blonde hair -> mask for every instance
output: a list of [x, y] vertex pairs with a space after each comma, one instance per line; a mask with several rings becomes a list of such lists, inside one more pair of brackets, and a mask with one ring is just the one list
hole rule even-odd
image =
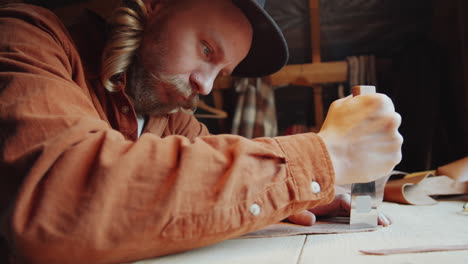
[[146, 7], [142, 0], [124, 0], [119, 8], [114, 11], [108, 22], [110, 26], [110, 34], [103, 52], [101, 68], [101, 81], [103, 85], [108, 91], [113, 92], [117, 91], [122, 85], [120, 80], [123, 75], [131, 64], [136, 51], [140, 46], [147, 17], [148, 16]]

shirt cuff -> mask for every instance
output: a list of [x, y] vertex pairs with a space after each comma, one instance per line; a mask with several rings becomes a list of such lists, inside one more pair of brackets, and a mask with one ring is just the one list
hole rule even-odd
[[288, 177], [291, 177], [295, 186], [294, 190], [296, 203], [294, 210], [305, 209], [309, 209], [321, 205], [330, 203], [334, 197], [334, 188], [335, 176], [333, 166], [327, 149], [321, 137], [313, 133], [308, 133], [304, 134], [300, 134], [275, 138], [285, 155], [288, 173]]

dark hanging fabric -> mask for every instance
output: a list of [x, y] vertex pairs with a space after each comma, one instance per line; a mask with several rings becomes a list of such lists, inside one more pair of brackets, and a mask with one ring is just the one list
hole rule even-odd
[[[396, 109], [404, 118], [400, 130], [405, 138], [403, 146], [403, 161], [396, 169], [408, 171], [428, 170], [462, 157], [468, 153], [464, 149], [461, 140], [468, 136], [463, 134], [463, 122], [468, 122], [468, 118], [461, 117], [456, 103], [457, 93], [457, 84], [452, 81], [447, 72], [450, 68], [443, 50], [427, 38], [433, 26], [434, 0], [415, 0], [411, 1], [401, 0], [384, 1], [378, 0], [320, 0], [321, 40], [321, 52], [323, 61], [345, 60], [347, 56], [370, 54], [376, 55], [378, 69], [380, 57], [390, 62], [390, 66], [380, 70], [377, 91], [387, 93], [394, 101]], [[278, 22], [288, 40], [291, 55], [290, 64], [309, 63], [311, 55], [310, 25], [308, 0], [267, 0], [266, 8]], [[278, 116], [294, 116], [291, 108], [279, 108]], [[283, 97], [292, 97], [291, 92]], [[277, 100], [288, 100], [278, 96]], [[280, 111], [289, 111], [292, 113], [284, 113]]]
[[454, 108], [450, 101], [449, 92], [450, 86], [447, 81], [447, 75], [445, 71], [447, 67], [445, 57], [441, 49], [427, 38], [416, 38], [408, 42], [406, 46], [399, 55], [393, 57], [392, 67], [387, 74], [391, 77], [387, 83], [380, 87], [384, 93], [391, 97], [395, 105], [396, 111], [401, 114], [403, 120], [400, 131], [404, 138], [403, 149], [403, 159], [396, 169], [410, 172], [434, 169], [439, 166], [450, 162], [457, 158], [453, 150], [457, 140], [452, 136], [454, 129], [454, 121], [450, 118], [453, 114]]
[[[321, 53], [323, 61], [345, 60], [347, 56], [367, 54], [373, 54], [377, 56], [391, 56], [399, 52], [405, 45], [405, 40], [413, 36], [426, 32], [431, 23], [432, 7], [433, 0], [393, 0], [389, 1], [375, 0], [320, 0]], [[267, 0], [265, 8], [278, 23], [284, 33], [289, 45], [290, 53], [290, 64], [309, 63], [311, 58], [310, 21], [309, 0]]]
[[264, 8], [268, 11], [278, 24], [282, 30], [284, 35], [287, 40], [290, 54], [289, 64], [297, 64], [306, 63], [311, 61], [311, 50], [310, 27], [309, 11], [308, 0], [290, 0], [286, 1], [282, 0], [267, 0]]
[[35, 5], [42, 6], [48, 8], [56, 8], [79, 3], [89, 1], [87, 0], [26, 0], [23, 2]]
[[4, 237], [0, 237], [0, 263], [10, 264], [10, 252], [8, 252], [8, 249], [6, 241], [2, 238]]

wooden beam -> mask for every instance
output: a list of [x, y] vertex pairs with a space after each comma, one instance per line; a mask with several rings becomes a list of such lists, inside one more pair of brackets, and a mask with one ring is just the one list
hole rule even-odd
[[289, 65], [285, 67], [280, 71], [268, 77], [272, 85], [276, 86], [289, 84], [300, 85], [308, 85], [332, 83], [347, 82], [348, 66], [345, 61], [339, 61], [337, 62], [330, 62], [318, 63], [295, 65]]
[[321, 45], [320, 24], [319, 1], [320, 0], [309, 0], [310, 19], [311, 35], [312, 60], [313, 63], [320, 63], [321, 61]]
[[[329, 62], [306, 64], [288, 65], [278, 72], [265, 78], [274, 86], [286, 85], [291, 84], [308, 86], [316, 84], [337, 83], [346, 82], [348, 78], [348, 66], [346, 61], [338, 61], [334, 62]], [[233, 84], [232, 78], [227, 76], [217, 77], [214, 86], [215, 89], [222, 89], [231, 88]]]

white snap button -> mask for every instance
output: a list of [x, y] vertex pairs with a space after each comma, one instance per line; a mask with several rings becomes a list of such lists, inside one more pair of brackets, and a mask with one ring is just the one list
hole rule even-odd
[[250, 208], [250, 213], [255, 216], [258, 216], [260, 214], [261, 210], [260, 206], [257, 204], [252, 204]]
[[311, 183], [311, 189], [313, 193], [319, 193], [321, 191], [321, 187], [320, 187], [319, 183], [318, 183], [314, 181], [312, 182]]

